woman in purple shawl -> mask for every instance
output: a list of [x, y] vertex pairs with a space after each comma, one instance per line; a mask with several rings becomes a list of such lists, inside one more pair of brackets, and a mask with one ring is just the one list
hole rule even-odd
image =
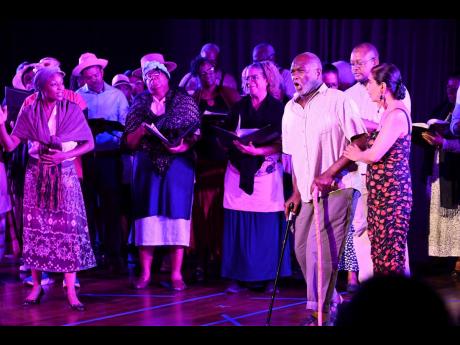
[[96, 265], [90, 242], [85, 209], [80, 186], [73, 161], [76, 157], [92, 150], [94, 146], [93, 137], [82, 112], [78, 105], [64, 99], [64, 86], [63, 81], [64, 73], [57, 68], [43, 68], [37, 72], [34, 81], [35, 89], [39, 92], [39, 96], [33, 103], [22, 108], [11, 135], [7, 133], [5, 126], [6, 115], [0, 111], [0, 142], [7, 151], [13, 151], [21, 141], [28, 141], [30, 158], [27, 166], [24, 187], [24, 210], [23, 257], [25, 264], [31, 267], [33, 282], [33, 289], [23, 302], [24, 306], [39, 304], [43, 291], [41, 284], [41, 271], [54, 272], [63, 272], [66, 281], [68, 302], [73, 310], [82, 311], [86, 309], [78, 299], [75, 289], [76, 271], [87, 269]]

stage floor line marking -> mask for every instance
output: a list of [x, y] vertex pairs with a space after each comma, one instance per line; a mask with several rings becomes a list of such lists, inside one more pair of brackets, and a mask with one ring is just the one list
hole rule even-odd
[[133, 314], [151, 310], [154, 310], [167, 307], [186, 303], [214, 297], [223, 295], [227, 294], [225, 292], [213, 294], [197, 297], [176, 302], [168, 303], [146, 308], [138, 309], [126, 312], [114, 314], [96, 318], [81, 321], [65, 324], [62, 326], [73, 326], [91, 323], [94, 322], [109, 319]]
[[[245, 314], [232, 318], [232, 320], [236, 320], [241, 319], [260, 314], [267, 313], [269, 309], [265, 309], [263, 310], [258, 311], [251, 313]], [[303, 302], [299, 302], [290, 304], [283, 306], [273, 308], [272, 312], [273, 311], [274, 311], [291, 307], [306, 303], [306, 300], [301, 301]], [[201, 325], [202, 326], [208, 326], [215, 325], [223, 323], [230, 321], [231, 320], [221, 320]]]

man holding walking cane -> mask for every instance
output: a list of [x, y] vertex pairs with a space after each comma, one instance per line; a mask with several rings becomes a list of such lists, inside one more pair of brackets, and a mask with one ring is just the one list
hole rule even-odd
[[[294, 211], [298, 214], [294, 226], [294, 243], [296, 256], [307, 284], [307, 308], [311, 314], [305, 325], [332, 324], [335, 304], [339, 302], [340, 298], [335, 289], [338, 262], [343, 249], [344, 240], [349, 226], [357, 191], [353, 189], [354, 181], [360, 177], [354, 171], [357, 166], [350, 166], [351, 161], [343, 156], [343, 152], [348, 143], [353, 142], [362, 148], [366, 144], [366, 128], [357, 114], [357, 106], [341, 91], [328, 88], [322, 81], [322, 65], [320, 59], [313, 53], [305, 52], [295, 57], [291, 66], [291, 75], [297, 91], [293, 98], [286, 105], [282, 123], [282, 132], [283, 152], [292, 156], [293, 195], [286, 201], [286, 217], [291, 202], [294, 203]], [[313, 201], [319, 206], [314, 209]], [[315, 233], [319, 233], [319, 242]]]

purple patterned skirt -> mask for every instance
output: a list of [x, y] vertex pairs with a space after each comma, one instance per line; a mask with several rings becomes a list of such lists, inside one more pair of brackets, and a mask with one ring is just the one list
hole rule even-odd
[[23, 243], [23, 258], [25, 263], [34, 269], [50, 272], [73, 272], [88, 269], [96, 266], [96, 261], [91, 246], [87, 223], [86, 212], [80, 185], [73, 162], [63, 162], [59, 182], [59, 197], [54, 207], [48, 206], [43, 207], [43, 203], [39, 203], [39, 199], [40, 169], [35, 159], [31, 159], [27, 167], [24, 186], [24, 201], [23, 216], [24, 222]]

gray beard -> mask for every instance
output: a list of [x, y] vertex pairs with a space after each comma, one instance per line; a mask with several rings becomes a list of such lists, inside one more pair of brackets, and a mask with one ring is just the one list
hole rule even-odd
[[321, 86], [323, 82], [321, 81], [320, 81], [314, 85], [308, 90], [301, 95], [301, 97], [307, 97], [313, 93]]

